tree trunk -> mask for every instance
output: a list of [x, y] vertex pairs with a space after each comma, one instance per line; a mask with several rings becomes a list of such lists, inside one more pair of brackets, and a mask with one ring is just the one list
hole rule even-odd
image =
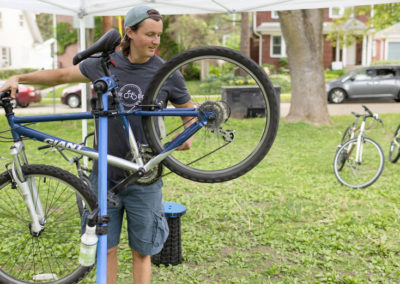
[[104, 34], [111, 29], [112, 29], [113, 17], [114, 16], [103, 16], [102, 19], [103, 26], [102, 27], [102, 34]]
[[290, 70], [291, 84], [291, 104], [286, 121], [291, 122], [306, 121], [318, 125], [331, 123], [328, 111], [327, 104], [327, 97], [325, 87], [323, 60], [323, 9], [315, 9], [313, 10], [295, 10], [278, 12], [280, 20], [282, 32], [286, 43], [288, 60]]
[[250, 52], [249, 47], [250, 35], [249, 16], [249, 12], [242, 12], [241, 15], [241, 32], [240, 51], [241, 53], [246, 56], [249, 56]]

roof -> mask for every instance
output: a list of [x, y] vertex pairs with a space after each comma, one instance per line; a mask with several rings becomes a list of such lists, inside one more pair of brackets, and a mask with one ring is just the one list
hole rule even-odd
[[400, 33], [400, 22], [396, 24], [378, 32], [375, 34], [375, 38], [386, 38], [391, 36], [395, 36], [399, 37]]

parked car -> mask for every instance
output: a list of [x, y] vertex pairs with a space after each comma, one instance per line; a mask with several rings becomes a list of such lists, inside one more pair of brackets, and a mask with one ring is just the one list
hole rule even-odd
[[364, 99], [368, 98], [375, 99], [382, 98], [389, 99], [393, 99], [398, 102], [400, 102], [400, 66], [388, 65], [384, 66], [375, 66], [359, 68], [334, 80], [330, 81], [326, 83], [326, 90], [329, 102], [336, 103], [341, 103], [346, 99]]
[[[42, 95], [40, 90], [36, 87], [20, 84], [19, 83], [18, 90], [15, 100], [11, 101], [13, 105], [14, 108], [18, 106], [23, 108], [28, 107], [30, 103], [35, 102], [40, 102], [42, 98]], [[4, 84], [4, 81], [0, 81], [0, 86]]]
[[[61, 101], [62, 103], [67, 105], [72, 108], [76, 108], [80, 107], [81, 103], [81, 89], [80, 84], [79, 84], [64, 89], [61, 96]], [[92, 97], [96, 97], [96, 94], [91, 85], [91, 93]]]

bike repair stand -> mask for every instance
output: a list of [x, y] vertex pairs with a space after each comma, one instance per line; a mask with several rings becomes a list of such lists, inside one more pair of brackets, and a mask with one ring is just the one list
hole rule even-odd
[[97, 93], [102, 95], [97, 95], [99, 100], [101, 97], [102, 109], [97, 109], [94, 113], [98, 115], [99, 120], [98, 151], [99, 155], [98, 162], [98, 205], [100, 209], [100, 213], [98, 218], [97, 229], [99, 229], [97, 255], [97, 265], [96, 284], [106, 284], [107, 280], [107, 231], [108, 227], [107, 225], [108, 221], [107, 210], [107, 167], [108, 133], [108, 93], [114, 86], [114, 81], [107, 77], [104, 77], [94, 83], [94, 87]]

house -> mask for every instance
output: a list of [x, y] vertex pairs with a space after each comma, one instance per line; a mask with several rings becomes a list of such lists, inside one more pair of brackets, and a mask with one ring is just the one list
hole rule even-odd
[[374, 36], [373, 61], [387, 60], [400, 60], [400, 22], [394, 25], [378, 32]]
[[[341, 69], [345, 67], [360, 65], [368, 65], [372, 62], [373, 36], [367, 25], [368, 15], [357, 16], [340, 25], [334, 23], [334, 19], [343, 16], [344, 12], [344, 8], [325, 8], [324, 13], [323, 33], [324, 35], [323, 53], [324, 69]], [[250, 41], [250, 55], [252, 59], [261, 64], [265, 63], [279, 67], [282, 59], [286, 57], [286, 49], [280, 26], [279, 19], [277, 11], [269, 11], [265, 12], [257, 12], [254, 21], [254, 25], [253, 29], [255, 34]], [[340, 37], [339, 36], [333, 41], [328, 38], [328, 34], [333, 30], [340, 34], [346, 34], [342, 31], [351, 31], [351, 36], [344, 35]], [[347, 42], [347, 45], [342, 45], [341, 42]]]
[[0, 8], [0, 52], [1, 56], [0, 61], [0, 69], [34, 68], [39, 69], [45, 68], [46, 69], [52, 68], [53, 64], [52, 51], [55, 43], [54, 39], [43, 41], [37, 25], [35, 15], [30, 12], [12, 9]]

